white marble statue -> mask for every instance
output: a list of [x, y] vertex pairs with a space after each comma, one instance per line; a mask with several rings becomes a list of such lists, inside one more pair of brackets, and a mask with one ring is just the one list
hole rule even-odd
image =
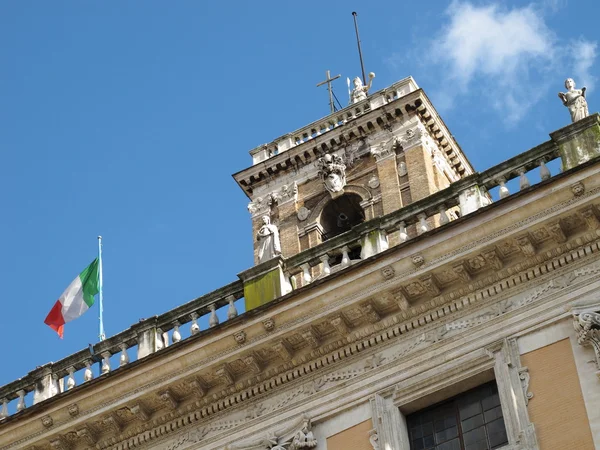
[[273, 258], [276, 256], [281, 254], [281, 247], [278, 228], [275, 225], [271, 224], [269, 216], [263, 216], [262, 218], [263, 224], [257, 233], [258, 249], [258, 254], [259, 264]]
[[360, 77], [355, 77], [353, 80], [353, 87], [350, 94], [350, 102], [353, 104], [361, 101], [367, 98], [368, 91], [371, 87], [373, 78], [376, 76], [373, 72], [370, 72], [368, 76], [369, 76], [369, 82], [367, 86], [364, 86]]
[[567, 88], [567, 92], [557, 94], [563, 103], [569, 110], [571, 117], [573, 123], [584, 118], [589, 115], [587, 102], [585, 96], [586, 88], [579, 89], [575, 89], [575, 83], [572, 78], [568, 78], [565, 82], [565, 87]]

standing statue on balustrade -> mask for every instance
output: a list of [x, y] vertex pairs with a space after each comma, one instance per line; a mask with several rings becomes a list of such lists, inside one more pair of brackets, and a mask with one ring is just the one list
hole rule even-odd
[[271, 259], [281, 254], [281, 247], [278, 228], [274, 225], [270, 223], [270, 217], [266, 215], [262, 217], [263, 224], [257, 233], [258, 249], [258, 262], [261, 263]]
[[586, 117], [589, 115], [587, 102], [585, 96], [586, 88], [579, 89], [575, 89], [575, 83], [572, 78], [568, 78], [565, 82], [565, 87], [567, 88], [567, 92], [557, 94], [563, 103], [569, 110], [571, 117], [573, 123]]
[[371, 88], [372, 82], [375, 77], [375, 73], [369, 72], [369, 81], [367, 86], [364, 86], [360, 77], [355, 77], [353, 81], [353, 87], [350, 91], [350, 78], [347, 79], [348, 83], [348, 87], [350, 99], [350, 103], [353, 104], [361, 101], [367, 98], [368, 91]]

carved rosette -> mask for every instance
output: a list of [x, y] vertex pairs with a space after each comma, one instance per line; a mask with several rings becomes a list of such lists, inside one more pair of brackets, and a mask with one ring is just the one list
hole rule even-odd
[[[595, 355], [597, 368], [600, 370], [600, 313], [596, 312], [586, 312], [574, 315], [574, 327], [577, 334], [577, 339], [579, 344], [593, 347]], [[600, 371], [598, 374], [600, 378]]]

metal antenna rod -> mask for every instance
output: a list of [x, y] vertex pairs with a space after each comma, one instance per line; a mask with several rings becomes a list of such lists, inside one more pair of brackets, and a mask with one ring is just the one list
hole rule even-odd
[[363, 81], [363, 85], [367, 85], [364, 66], [361, 47], [361, 42], [359, 36], [357, 21], [357, 14], [356, 12], [352, 12], [352, 13], [354, 20], [355, 29], [358, 47], [358, 50], [360, 59], [362, 74]]

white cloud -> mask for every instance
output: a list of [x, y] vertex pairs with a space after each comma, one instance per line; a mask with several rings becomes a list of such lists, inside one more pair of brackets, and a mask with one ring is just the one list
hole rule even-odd
[[592, 89], [596, 79], [590, 72], [592, 66], [596, 57], [597, 43], [580, 39], [571, 44], [570, 49], [571, 56], [573, 57], [575, 62], [573, 70], [574, 72], [574, 76], [578, 82], [579, 86], [585, 86]]
[[562, 77], [573, 76], [581, 87], [587, 82], [589, 87], [594, 81], [590, 71], [596, 56], [596, 43], [583, 39], [562, 45], [555, 34], [546, 24], [537, 4], [509, 9], [496, 4], [480, 6], [464, 1], [454, 1], [447, 11], [449, 21], [429, 47], [429, 64], [442, 67], [444, 75], [442, 82], [445, 103], [452, 104], [452, 97], [448, 99], [448, 92], [452, 92], [455, 100], [459, 97], [469, 97], [479, 89], [483, 89], [487, 100], [503, 117], [508, 124], [513, 124], [523, 118], [530, 108], [542, 98], [553, 84], [557, 84], [557, 76], [562, 83]]

